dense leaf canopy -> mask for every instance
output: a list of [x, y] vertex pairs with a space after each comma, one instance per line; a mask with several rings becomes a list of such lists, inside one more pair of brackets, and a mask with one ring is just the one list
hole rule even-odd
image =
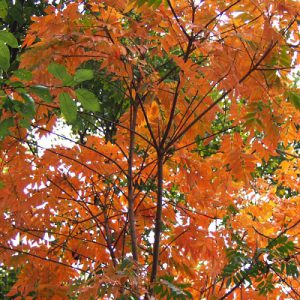
[[[297, 84], [297, 66], [299, 62], [299, 2], [291, 0], [273, 0], [199, 1], [195, 0], [133, 1], [63, 1], [59, 4], [44, 3], [32, 10], [35, 1], [12, 2], [0, 0], [0, 16], [4, 21], [0, 31], [1, 107], [0, 135], [1, 139], [0, 262], [18, 271], [17, 280], [8, 295], [17, 299], [264, 299], [300, 299], [299, 269], [300, 199], [299, 193], [300, 123], [300, 96]], [[19, 36], [8, 22], [14, 22], [23, 30]], [[11, 13], [14, 5], [21, 16], [17, 18]]]

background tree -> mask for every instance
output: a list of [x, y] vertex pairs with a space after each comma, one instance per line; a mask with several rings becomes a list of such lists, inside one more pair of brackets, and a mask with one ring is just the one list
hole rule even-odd
[[10, 290], [17, 280], [17, 271], [13, 269], [10, 270], [3, 266], [1, 266], [0, 269], [0, 294], [1, 298], [5, 300], [11, 298], [6, 296], [6, 295]]
[[[1, 76], [5, 79], [8, 79], [12, 72], [18, 68], [19, 60], [19, 54], [23, 48], [17, 46], [21, 45], [26, 35], [26, 33], [31, 23], [31, 16], [41, 16], [43, 13], [45, 8], [48, 4], [45, 2], [26, 0], [9, 1], [3, 0], [0, 5], [0, 30], [2, 39], [2, 42], [7, 43], [11, 48], [9, 60], [6, 56], [6, 51], [2, 49], [0, 57], [1, 57], [1, 67], [3, 68], [5, 64], [4, 62], [8, 60], [9, 64], [9, 68], [3, 71], [7, 71]], [[8, 33], [13, 34], [13, 38], [7, 34]]]
[[[21, 86], [6, 89], [7, 99], [11, 96], [14, 110], [8, 105], [3, 106], [3, 122], [9, 119], [2, 144], [1, 246], [1, 258], [6, 264], [21, 267], [21, 272], [10, 294], [25, 297], [60, 299], [77, 296], [82, 299], [113, 297], [121, 299], [153, 296], [159, 298], [258, 299], [267, 294], [275, 298], [285, 292], [289, 298], [299, 299], [298, 266], [299, 221], [296, 214], [298, 206], [299, 166], [298, 146], [299, 134], [299, 96], [297, 87], [291, 85], [290, 72], [297, 64], [299, 43], [297, 18], [299, 6], [296, 2], [252, 1], [219, 2], [211, 1], [168, 1], [150, 8], [142, 3], [108, 1], [102, 2], [73, 2], [47, 7], [45, 16], [34, 18], [23, 45], [27, 47], [19, 67], [31, 74]], [[27, 117], [27, 126], [23, 126], [25, 106], [30, 101], [35, 110]], [[60, 128], [63, 117], [70, 130]], [[43, 135], [53, 143], [41, 144]], [[25, 80], [18, 72], [13, 80]]]

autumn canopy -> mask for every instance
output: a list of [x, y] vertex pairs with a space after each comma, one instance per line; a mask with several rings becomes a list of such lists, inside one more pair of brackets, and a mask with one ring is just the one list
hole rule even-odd
[[[18, 278], [8, 295], [15, 299], [278, 299], [300, 299], [299, 267], [300, 239], [300, 178], [300, 95], [297, 82], [297, 70], [299, 63], [299, 22], [300, 2], [291, 0], [242, 0], [230, 1], [202, 0], [127, 0], [81, 1], [71, 0], [58, 4], [45, 2], [40, 14], [32, 13], [23, 37], [15, 37], [12, 28], [4, 25], [0, 34], [1, 163], [0, 186], [0, 261], [6, 267], [14, 267]], [[8, 20], [11, 7], [10, 1], [0, 0], [0, 19]]]

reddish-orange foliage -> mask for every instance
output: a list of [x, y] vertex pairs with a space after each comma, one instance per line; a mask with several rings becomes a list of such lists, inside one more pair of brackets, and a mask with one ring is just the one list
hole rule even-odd
[[[49, 104], [35, 96], [37, 114], [33, 123], [36, 135], [66, 139], [70, 144], [40, 146], [33, 143], [35, 138], [17, 130], [2, 142], [1, 176], [3, 184], [0, 203], [1, 259], [6, 265], [22, 267], [19, 279], [11, 291], [29, 299], [29, 293], [34, 291], [37, 299], [67, 299], [78, 294], [80, 299], [97, 299], [126, 296], [163, 298], [158, 288], [168, 289], [171, 299], [178, 296], [162, 276], [173, 275], [175, 283], [190, 284], [181, 290], [186, 300], [191, 295], [196, 299], [265, 299], [260, 282], [273, 282], [268, 299], [275, 299], [279, 295], [299, 299], [300, 290], [299, 281], [284, 269], [280, 273], [267, 264], [265, 253], [271, 249], [270, 240], [286, 236], [293, 244], [291, 251], [275, 259], [275, 263], [289, 260], [298, 266], [299, 228], [299, 157], [295, 151], [299, 134], [299, 110], [288, 100], [290, 92], [297, 93], [297, 88], [291, 88], [290, 70], [299, 62], [299, 31], [297, 17], [300, 10], [298, 1], [240, 1], [187, 1], [167, 0], [158, 7], [139, 6], [129, 1], [76, 1], [56, 8], [49, 6], [46, 17], [35, 17], [24, 43], [26, 50], [20, 67], [32, 70], [34, 77], [31, 84], [43, 84], [51, 89], [54, 101]], [[90, 131], [83, 141], [56, 128], [58, 119], [55, 112], [59, 106], [58, 95], [65, 91], [75, 99], [75, 92], [46, 70], [52, 61], [64, 65], [72, 76], [85, 62], [99, 61], [94, 73], [105, 71], [112, 90], [119, 82], [128, 108], [116, 122], [117, 132], [109, 141], [89, 124]], [[287, 158], [280, 161], [276, 170], [264, 176], [255, 177], [257, 166], [280, 154]], [[223, 270], [230, 262], [228, 248], [243, 251], [248, 258], [229, 274]], [[245, 270], [250, 272], [259, 261], [269, 272], [253, 274], [251, 284], [243, 277], [235, 279], [235, 273]], [[277, 187], [289, 188], [290, 198], [281, 196]], [[77, 114], [94, 116], [96, 127], [98, 115], [83, 110]], [[38, 152], [30, 152], [37, 146]]]

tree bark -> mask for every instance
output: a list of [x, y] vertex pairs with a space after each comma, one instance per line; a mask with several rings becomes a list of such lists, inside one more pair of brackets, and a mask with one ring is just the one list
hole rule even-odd
[[130, 142], [129, 146], [128, 167], [128, 179], [127, 177], [128, 185], [128, 207], [129, 229], [131, 238], [131, 242], [132, 254], [134, 261], [138, 262], [137, 242], [136, 225], [135, 221], [134, 202], [134, 195], [133, 172], [133, 160], [135, 140], [135, 131], [137, 115], [137, 105], [132, 103], [130, 110]]
[[158, 163], [157, 168], [157, 207], [156, 211], [155, 228], [155, 232], [153, 250], [153, 258], [151, 275], [150, 279], [150, 283], [154, 283], [156, 279], [158, 270], [159, 260], [160, 239], [162, 227], [162, 216], [163, 194], [163, 162], [164, 164], [163, 158], [164, 156], [162, 152], [158, 150], [157, 153]]

